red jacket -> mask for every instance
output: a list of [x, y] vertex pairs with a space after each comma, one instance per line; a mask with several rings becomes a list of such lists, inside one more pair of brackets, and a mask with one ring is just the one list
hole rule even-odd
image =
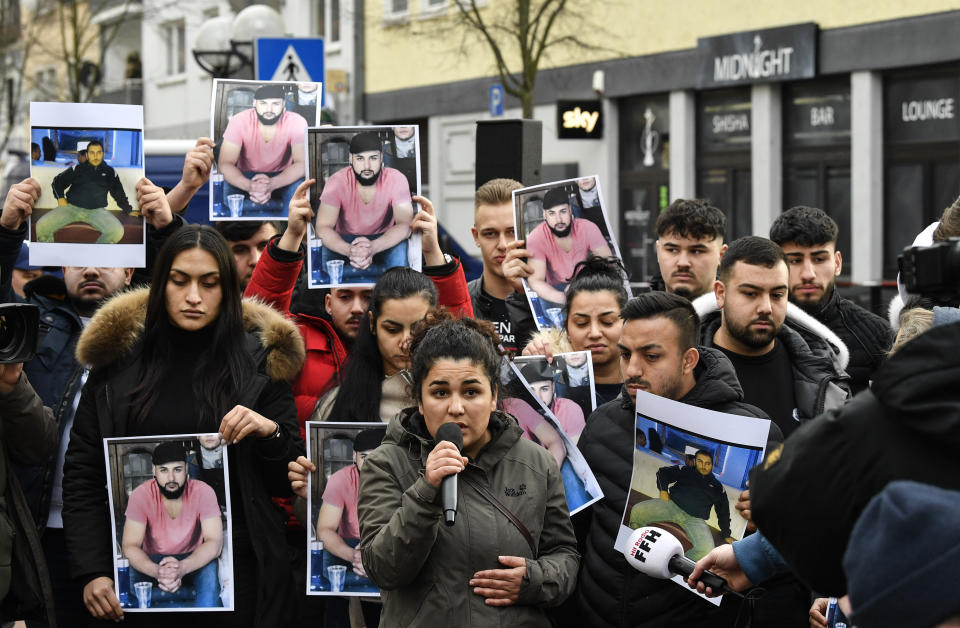
[[[245, 291], [245, 296], [257, 297], [289, 315], [298, 326], [305, 342], [307, 355], [303, 368], [293, 383], [293, 388], [302, 437], [305, 437], [305, 425], [319, 398], [331, 388], [340, 384], [340, 377], [347, 359], [347, 351], [331, 323], [322, 318], [299, 313], [290, 314], [291, 297], [303, 262], [303, 253], [293, 254], [277, 248], [279, 235], [272, 239], [255, 267], [252, 278]], [[450, 311], [459, 316], [473, 317], [473, 310], [462, 266], [457, 259], [448, 265], [424, 268], [424, 273], [433, 281], [438, 293], [438, 303], [447, 307]]]

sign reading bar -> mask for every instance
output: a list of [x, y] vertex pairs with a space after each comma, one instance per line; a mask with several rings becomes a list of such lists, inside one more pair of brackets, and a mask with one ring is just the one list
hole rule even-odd
[[954, 75], [917, 78], [890, 79], [887, 83], [885, 98], [885, 127], [890, 141], [907, 143], [912, 142], [950, 141], [960, 139], [960, 79]]
[[850, 94], [849, 80], [824, 82], [818, 81], [792, 84], [785, 91], [785, 139], [788, 144], [810, 146], [849, 144], [851, 123]]
[[601, 139], [603, 135], [603, 119], [602, 104], [600, 100], [562, 100], [557, 102], [557, 121], [558, 139]]
[[699, 39], [697, 48], [699, 59], [698, 87], [705, 88], [765, 82], [783, 81], [815, 77], [816, 71], [816, 44], [818, 28], [815, 23], [802, 24]]

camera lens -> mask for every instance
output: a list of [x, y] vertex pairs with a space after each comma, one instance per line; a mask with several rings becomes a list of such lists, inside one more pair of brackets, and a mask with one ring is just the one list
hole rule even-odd
[[24, 326], [20, 316], [16, 313], [0, 314], [0, 362], [7, 360], [19, 353], [25, 339], [23, 332]]

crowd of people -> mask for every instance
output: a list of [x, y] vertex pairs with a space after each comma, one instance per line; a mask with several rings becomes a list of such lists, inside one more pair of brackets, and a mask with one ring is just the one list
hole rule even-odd
[[[435, 209], [425, 197], [413, 196], [420, 209], [402, 227], [422, 235], [423, 272], [400, 265], [384, 270], [373, 286], [306, 290], [304, 239], [309, 225], [333, 228], [328, 193], [314, 210], [306, 193], [315, 180], [290, 185], [287, 223], [253, 222], [186, 225], [179, 215], [214, 165], [211, 142], [203, 137], [186, 157], [182, 183], [166, 192], [144, 179], [135, 188], [146, 225], [148, 269], [63, 267], [58, 275], [28, 268], [21, 254], [31, 210], [45, 191], [31, 178], [11, 186], [0, 215], [0, 285], [6, 302], [29, 302], [39, 308], [41, 332], [35, 358], [21, 365], [0, 365], [0, 481], [4, 487], [0, 538], [0, 620], [26, 619], [29, 626], [95, 626], [122, 619], [132, 625], [209, 625], [207, 613], [126, 613], [115, 592], [114, 561], [122, 552], [137, 580], [172, 594], [188, 583], [206, 598], [217, 596], [216, 558], [224, 544], [215, 489], [187, 478], [190, 457], [181, 445], [156, 446], [150, 481], [132, 489], [120, 542], [112, 537], [103, 438], [219, 433], [203, 450], [222, 448], [232, 509], [232, 608], [212, 621], [233, 626], [486, 626], [735, 627], [747, 613], [754, 626], [824, 626], [831, 595], [858, 626], [960, 626], [960, 606], [951, 592], [948, 560], [956, 554], [960, 463], [947, 453], [958, 443], [959, 309], [907, 295], [896, 327], [840, 295], [835, 282], [843, 267], [836, 223], [820, 209], [795, 206], [775, 219], [768, 237], [750, 236], [725, 243], [725, 213], [702, 200], [676, 200], [658, 217], [656, 249], [660, 272], [648, 291], [630, 298], [624, 269], [592, 222], [545, 198], [545, 238], [593, 227], [598, 241], [562, 269], [544, 269], [530, 252], [543, 244], [515, 239], [511, 194], [521, 183], [497, 178], [476, 190], [473, 233], [483, 264], [482, 276], [467, 284], [460, 261], [440, 249]], [[699, 562], [688, 583], [704, 595], [718, 594], [698, 580], [710, 568], [737, 590], [758, 589], [747, 602], [728, 594], [719, 604], [634, 569], [614, 546], [628, 500], [635, 450], [661, 438], [636, 429], [638, 391], [708, 410], [771, 422], [767, 453], [730, 512], [708, 450], [691, 451], [692, 465], [663, 466], [655, 478], [662, 497], [627, 516], [656, 521], [649, 508], [717, 514], [722, 542], [714, 550], [709, 531], [696, 536]], [[503, 402], [501, 363], [519, 354], [546, 356], [519, 369], [534, 396], [577, 433], [568, 435], [595, 475], [604, 497], [571, 517], [565, 496], [560, 456]], [[309, 475], [319, 469], [304, 447], [307, 420], [386, 424], [355, 436], [352, 463], [330, 476], [318, 514], [305, 513]], [[380, 588], [381, 596], [358, 602], [306, 595], [307, 541], [312, 531], [338, 563]], [[548, 362], [569, 351], [590, 352], [597, 408], [588, 414], [558, 394]], [[563, 328], [537, 330], [523, 291], [545, 281], [563, 314]], [[453, 475], [460, 481], [455, 525], [445, 525], [440, 487]], [[933, 239], [956, 237], [960, 200], [946, 210]], [[192, 539], [163, 549], [172, 520]], [[746, 519], [748, 536], [735, 542], [729, 521]], [[447, 423], [459, 427], [460, 445], [438, 436]], [[350, 155], [375, 153], [360, 133]]]

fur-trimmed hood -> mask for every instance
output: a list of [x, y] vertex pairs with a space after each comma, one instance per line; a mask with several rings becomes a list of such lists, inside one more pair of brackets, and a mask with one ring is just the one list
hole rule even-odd
[[[143, 288], [125, 292], [112, 298], [101, 307], [80, 336], [76, 350], [76, 356], [79, 363], [93, 368], [106, 366], [130, 352], [143, 334], [149, 289]], [[253, 299], [244, 299], [242, 303], [244, 327], [247, 331], [256, 335], [267, 352], [266, 373], [271, 379], [290, 381], [297, 376], [305, 360], [305, 349], [304, 342], [296, 326], [277, 311], [268, 305]]]
[[[831, 346], [833, 362], [840, 367], [841, 372], [846, 370], [850, 358], [849, 351], [846, 345], [833, 331], [792, 303], [787, 303], [786, 322], [792, 327], [803, 335], [804, 333], [811, 334], [820, 338]], [[695, 299], [693, 303], [695, 309], [702, 320], [710, 314], [719, 310], [715, 294], [711, 291]]]

